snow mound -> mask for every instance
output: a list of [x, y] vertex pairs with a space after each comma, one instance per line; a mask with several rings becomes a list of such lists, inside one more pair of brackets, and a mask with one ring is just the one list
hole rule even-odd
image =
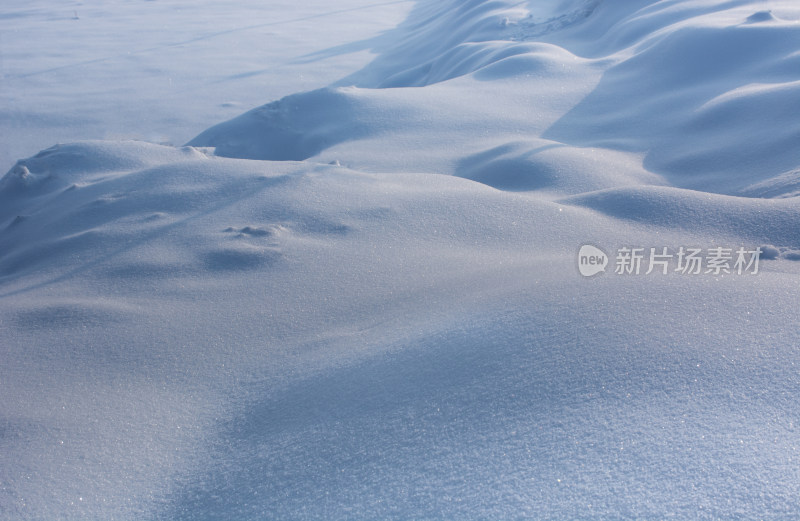
[[[521, 138], [533, 142], [543, 139], [576, 152], [572, 162], [579, 164], [581, 150], [592, 149], [612, 160], [587, 170], [589, 179], [607, 179], [599, 184], [571, 185], [566, 194], [613, 186], [609, 171], [631, 172], [632, 163], [639, 162], [637, 175], [621, 174], [618, 182], [658, 183], [722, 194], [785, 198], [797, 191], [784, 177], [800, 163], [800, 148], [792, 146], [800, 134], [800, 125], [792, 115], [800, 110], [796, 74], [798, 25], [751, 11], [748, 1], [735, 5], [710, 3], [701, 8], [688, 2], [641, 2], [624, 6], [606, 2], [566, 2], [550, 8], [499, 1], [494, 2], [449, 2], [444, 5], [421, 4], [399, 30], [407, 36], [401, 45], [381, 55], [366, 69], [339, 83], [340, 87], [291, 96], [212, 128], [191, 141], [192, 145], [215, 147], [220, 156], [266, 159], [346, 158], [348, 163], [379, 171], [394, 171], [395, 156], [387, 153], [385, 161], [367, 156], [377, 146], [389, 150], [407, 135], [421, 135], [441, 159], [432, 170], [440, 173], [459, 174], [494, 186], [522, 190], [541, 190], [555, 183], [547, 174], [522, 175], [529, 168], [511, 159], [497, 165], [511, 169], [503, 174], [487, 174], [458, 167], [465, 155], [449, 141], [454, 135], [434, 126], [441, 113], [453, 113], [434, 106], [423, 112], [403, 87], [441, 86], [434, 91], [444, 98], [478, 90], [480, 82], [517, 84], [515, 89], [493, 89], [489, 104], [519, 110], [515, 139], [504, 140], [510, 129], [488, 127], [500, 147], [516, 147]], [[561, 79], [561, 91], [547, 90], [547, 83]], [[377, 87], [381, 94], [369, 94], [362, 87]], [[550, 121], [547, 110], [559, 115]], [[350, 83], [363, 89], [343, 88]]]
[[[293, 94], [218, 124], [180, 148], [132, 141], [69, 143], [17, 162], [0, 183], [0, 519], [448, 519], [789, 518], [800, 510], [797, 292], [800, 288], [798, 102], [798, 30], [789, 1], [772, 1], [768, 17], [762, 1], [608, 1], [422, 0], [403, 24], [378, 39], [330, 49], [333, 54], [374, 48], [378, 54], [370, 66], [329, 87]], [[706, 254], [702, 262], [723, 261], [722, 250], [763, 251], [753, 270], [676, 270], [685, 246]], [[583, 277], [579, 252], [590, 244], [606, 271]], [[632, 248], [651, 256], [625, 272]]]
[[584, 146], [601, 146], [646, 152], [644, 163], [648, 169], [663, 175], [672, 185], [719, 193], [738, 194], [750, 184], [775, 177], [796, 166], [800, 160], [797, 148], [788, 145], [797, 139], [800, 127], [789, 115], [798, 109], [797, 80], [791, 72], [797, 67], [796, 43], [798, 30], [797, 24], [709, 26], [685, 23], [654, 38], [634, 54], [608, 69], [594, 91], [544, 134], [546, 138]]
[[720, 238], [727, 237], [756, 243], [760, 241], [787, 246], [800, 245], [800, 234], [795, 223], [800, 207], [800, 199], [785, 199], [774, 201], [711, 194], [668, 187], [632, 187], [611, 189], [560, 199], [562, 203], [590, 208], [612, 217], [674, 229], [681, 229], [694, 232], [702, 230], [709, 234], [717, 233]]
[[[602, 519], [625, 511], [690, 514], [696, 503], [708, 503], [714, 518], [741, 511], [786, 512], [796, 508], [797, 482], [785, 455], [793, 452], [795, 399], [779, 393], [794, 380], [796, 268], [798, 206], [794, 200], [769, 201], [707, 194], [669, 187], [616, 188], [554, 200], [497, 189], [459, 177], [424, 174], [370, 174], [308, 162], [245, 161], [155, 145], [121, 142], [102, 145], [111, 169], [105, 177], [92, 168], [95, 143], [64, 145], [73, 161], [22, 162], [78, 188], [31, 187], [24, 218], [0, 231], [1, 338], [9, 361], [2, 370], [8, 452], [21, 464], [4, 465], [9, 517], [52, 518], [70, 503], [71, 517], [174, 519], [233, 517], [238, 519], [348, 517], [411, 518], [585, 516]], [[588, 281], [575, 270], [577, 245], [678, 245], [772, 245], [758, 275], [621, 277], [610, 272]], [[42, 473], [56, 466], [70, 482], [29, 480], [17, 465]], [[521, 145], [498, 151], [512, 157], [527, 152]]]
[[148, 143], [130, 141], [122, 149], [113, 143], [97, 141], [78, 144], [59, 144], [40, 152], [31, 158], [20, 161], [0, 180], [0, 196], [10, 204], [21, 195], [35, 195], [60, 189], [72, 184], [77, 174], [84, 180], [107, 177], [118, 171], [140, 169], [180, 157], [201, 154], [203, 152], [190, 148], [185, 148], [177, 152], [171, 147], [153, 147]]
[[502, 190], [519, 191], [539, 191], [543, 197], [549, 194], [573, 194], [628, 185], [651, 184], [664, 184], [659, 177], [643, 169], [639, 159], [634, 156], [606, 149], [579, 148], [545, 140], [514, 142], [495, 147], [463, 158], [456, 169], [455, 174]]
[[343, 140], [358, 139], [374, 133], [378, 130], [370, 127], [364, 120], [353, 118], [353, 114], [363, 109], [354, 89], [326, 89], [293, 95], [257, 108], [227, 122], [214, 126], [189, 142], [190, 146], [213, 146], [219, 156], [267, 160], [303, 160], [313, 156]]

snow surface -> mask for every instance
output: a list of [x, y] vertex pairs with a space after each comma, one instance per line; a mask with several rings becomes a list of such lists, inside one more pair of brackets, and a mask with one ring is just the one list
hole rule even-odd
[[370, 62], [372, 50], [388, 44], [383, 34], [404, 19], [413, 4], [410, 0], [369, 1], [279, 0], [237, 0], [235, 8], [209, 0], [182, 1], [178, 0], [4, 0], [0, 12], [0, 153], [0, 163], [6, 165], [54, 143], [88, 139], [134, 139], [179, 145], [209, 126], [270, 99], [326, 85]]
[[[800, 512], [800, 261], [800, 10], [793, 1], [426, 0], [382, 3], [244, 2], [232, 10], [207, 2], [188, 9], [168, 0], [59, 5], [42, 0], [0, 8], [3, 69], [3, 153], [10, 157], [33, 146], [44, 150], [11, 166], [0, 187], [0, 519], [794, 519]], [[624, 247], [763, 249], [758, 273], [615, 274], [614, 253]], [[589, 243], [611, 256], [606, 272], [587, 279], [579, 274], [577, 252]], [[228, 117], [179, 146], [120, 139], [73, 141], [69, 138], [179, 136]], [[143, 86], [175, 76], [180, 87]], [[269, 103], [234, 117], [256, 100]], [[76, 82], [53, 91], [60, 77]]]

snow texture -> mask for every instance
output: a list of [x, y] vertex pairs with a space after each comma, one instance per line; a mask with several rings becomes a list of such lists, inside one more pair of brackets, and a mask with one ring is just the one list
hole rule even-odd
[[[793, 1], [424, 0], [386, 3], [244, 2], [234, 8], [203, 1], [190, 9], [173, 0], [68, 4], [39, 0], [0, 7], [4, 150], [10, 166], [0, 186], [0, 520], [403, 519], [794, 519], [800, 511], [800, 261], [800, 10]], [[762, 250], [757, 273], [713, 272], [615, 273], [616, 251], [640, 247], [645, 252], [724, 248]], [[605, 273], [581, 277], [577, 252], [588, 243], [611, 257]], [[174, 76], [178, 90], [140, 88]], [[80, 32], [79, 46], [60, 47], [72, 30]], [[10, 165], [29, 148], [45, 149]]]

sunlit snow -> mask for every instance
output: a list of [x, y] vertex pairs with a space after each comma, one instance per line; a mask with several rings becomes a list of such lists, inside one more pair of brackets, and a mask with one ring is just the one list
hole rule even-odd
[[0, 512], [2, 520], [525, 519], [792, 519], [800, 513], [800, 76], [800, 9], [794, 1], [425, 0], [390, 2], [194, 2], [131, 0], [67, 2], [11, 0], [0, 7], [0, 200]]

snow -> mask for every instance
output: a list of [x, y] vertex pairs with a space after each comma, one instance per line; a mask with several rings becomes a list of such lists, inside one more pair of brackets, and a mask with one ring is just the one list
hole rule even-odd
[[[789, 0], [607, 2], [602, 0], [365, 2], [241, 3], [235, 8], [164, 0], [60, 5], [42, 0], [1, 7], [3, 156], [9, 167], [0, 187], [0, 519], [791, 519], [800, 509], [798, 294], [800, 287], [798, 72], [800, 10]], [[677, 271], [678, 253], [697, 248], [708, 258], [721, 248], [731, 253], [730, 270]], [[605, 271], [584, 278], [578, 268], [580, 250], [608, 256]], [[644, 255], [641, 273], [617, 273], [618, 251], [640, 248]], [[738, 250], [762, 252], [757, 272], [732, 268]], [[672, 254], [667, 274], [650, 262], [655, 252]]]
[[0, 163], [10, 164], [54, 143], [88, 139], [134, 139], [179, 145], [209, 126], [271, 99], [328, 84], [370, 62], [370, 50], [383, 44], [382, 34], [401, 21], [412, 6], [412, 1], [369, 2], [365, 0], [332, 3], [319, 0], [298, 2], [283, 0], [237, 2], [235, 9], [207, 0], [187, 4], [177, 0], [73, 0], [55, 3], [50, 0], [6, 0], [0, 13], [0, 111]]

